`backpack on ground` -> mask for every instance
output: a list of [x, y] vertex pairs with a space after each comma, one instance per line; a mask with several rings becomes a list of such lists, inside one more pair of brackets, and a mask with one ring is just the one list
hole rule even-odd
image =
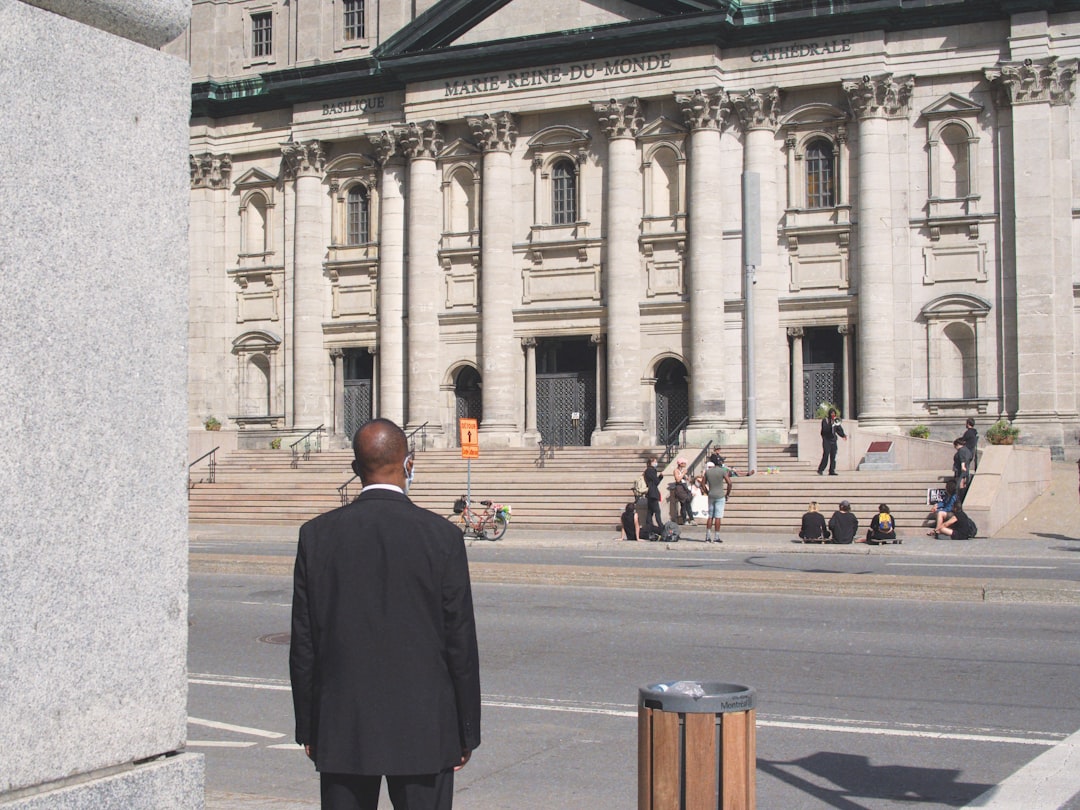
[[680, 531], [678, 526], [674, 521], [669, 521], [664, 524], [661, 539], [662, 542], [678, 542], [680, 538]]
[[958, 510], [953, 513], [956, 515], [956, 523], [954, 524], [952, 537], [955, 539], [971, 539], [976, 537], [978, 532], [977, 524], [964, 512]]
[[644, 496], [647, 494], [648, 488], [645, 478], [644, 473], [641, 473], [635, 480], [632, 487], [633, 494], [639, 498]]
[[878, 531], [882, 534], [888, 534], [894, 531], [894, 522], [891, 514], [887, 512], [882, 512], [878, 514]]

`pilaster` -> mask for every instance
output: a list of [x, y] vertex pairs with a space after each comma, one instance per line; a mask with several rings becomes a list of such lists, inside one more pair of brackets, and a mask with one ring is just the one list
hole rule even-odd
[[893, 158], [889, 142], [889, 120], [906, 117], [914, 84], [912, 77], [897, 78], [886, 74], [878, 77], [865, 76], [842, 84], [858, 122], [858, 159], [857, 172], [858, 208], [857, 247], [858, 335], [859, 339], [857, 383], [860, 387], [858, 419], [862, 425], [879, 429], [896, 428], [895, 353], [893, 320], [880, 317], [880, 302], [897, 300], [894, 284], [892, 189], [890, 170]]
[[481, 193], [481, 247], [480, 292], [481, 339], [480, 354], [482, 379], [489, 382], [481, 390], [483, 407], [479, 433], [480, 444], [497, 447], [520, 443], [520, 428], [516, 415], [517, 371], [520, 359], [513, 342], [513, 311], [516, 299], [520, 302], [520, 280], [515, 283], [515, 268], [513, 252], [513, 218], [506, 213], [512, 209], [511, 189], [512, 185], [510, 156], [516, 142], [517, 130], [515, 117], [506, 111], [495, 114], [468, 118], [467, 122], [483, 155]]
[[322, 143], [317, 140], [293, 141], [281, 143], [284, 177], [294, 181], [294, 239], [292, 285], [292, 392], [285, 395], [292, 407], [285, 417], [291, 426], [307, 429], [314, 428], [328, 421], [328, 377], [330, 369], [324, 342], [322, 323], [324, 318], [323, 257], [326, 242], [323, 225], [322, 179], [327, 156]]
[[1003, 156], [1003, 163], [1011, 172], [1016, 237], [1012, 245], [1015, 273], [1015, 297], [1003, 303], [1016, 335], [1016, 394], [1014, 422], [1021, 428], [1022, 441], [1040, 444], [1063, 444], [1066, 425], [1078, 422], [1073, 351], [1075, 336], [1072, 272], [1072, 166], [1069, 130], [1077, 61], [1052, 58], [1002, 63], [983, 72], [997, 90], [996, 103], [1008, 109], [1012, 120], [1011, 154]]
[[639, 99], [633, 98], [624, 101], [612, 100], [592, 103], [601, 130], [608, 139], [608, 155], [605, 169], [604, 222], [606, 257], [604, 272], [605, 295], [607, 304], [607, 333], [610, 350], [608, 361], [608, 418], [596, 437], [599, 444], [639, 444], [645, 440], [641, 384], [642, 370], [640, 318], [641, 280], [641, 264], [638, 236], [642, 214], [640, 162], [636, 136], [644, 122], [643, 107]]
[[401, 425], [405, 423], [406, 354], [405, 319], [405, 203], [404, 199], [405, 169], [396, 138], [391, 132], [382, 131], [369, 137], [382, 170], [380, 176], [378, 309], [378, 358], [379, 384], [376, 390], [380, 415]]
[[779, 320], [779, 291], [786, 286], [784, 268], [777, 253], [777, 213], [780, 209], [777, 197], [777, 162], [783, 159], [783, 153], [775, 140], [781, 113], [779, 89], [770, 88], [760, 92], [752, 89], [743, 93], [732, 93], [729, 97], [743, 129], [743, 172], [757, 174], [760, 181], [760, 215], [758, 236], [761, 247], [761, 258], [754, 275], [754, 340], [756, 368], [744, 371], [748, 380], [751, 373], [755, 374], [758, 435], [777, 435], [787, 421], [787, 402], [782, 384], [787, 370], [774, 361], [783, 338]]
[[[730, 353], [726, 344], [725, 305], [727, 294], [722, 254], [724, 212], [720, 203], [720, 190], [722, 186], [720, 148], [721, 129], [731, 110], [723, 88], [706, 91], [696, 90], [675, 97], [690, 133], [688, 149], [687, 186], [688, 242], [685, 274], [689, 305], [690, 330], [687, 351], [688, 356], [690, 411], [687, 435], [690, 443], [701, 443], [715, 438], [727, 415], [727, 387], [725, 365]], [[732, 280], [732, 293], [736, 290]]]
[[438, 252], [439, 228], [441, 222], [436, 157], [444, 142], [438, 126], [433, 120], [420, 123], [411, 123], [395, 131], [399, 150], [408, 161], [408, 206], [406, 291], [407, 309], [407, 361], [408, 375], [406, 405], [406, 423], [409, 431], [427, 423], [428, 435], [443, 433], [439, 414], [439, 327], [436, 308], [438, 296], [432, 294], [439, 282]]

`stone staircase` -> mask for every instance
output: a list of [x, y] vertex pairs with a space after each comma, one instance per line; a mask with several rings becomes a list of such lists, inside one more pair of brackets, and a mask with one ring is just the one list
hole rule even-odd
[[[486, 499], [512, 505], [512, 527], [559, 530], [572, 528], [617, 531], [619, 513], [631, 498], [630, 488], [648, 456], [659, 451], [639, 448], [552, 448], [543, 453], [530, 449], [485, 450], [471, 465], [471, 493], [474, 501]], [[758, 447], [758, 474], [736, 476], [724, 523], [725, 530], [796, 531], [809, 499], [817, 500], [821, 511], [829, 516], [842, 498], [848, 499], [864, 527], [881, 501], [889, 504], [903, 535], [923, 531], [930, 515], [925, 492], [950, 471], [844, 472], [838, 477], [818, 477], [812, 464], [797, 461], [794, 445]], [[338, 489], [352, 477], [350, 451], [315, 453], [292, 468], [289, 454], [281, 451], [239, 450], [217, 461], [216, 484], [199, 483], [197, 470], [189, 494], [189, 519], [194, 522], [228, 524], [296, 524], [342, 504]], [[409, 495], [416, 503], [439, 513], [451, 516], [453, 500], [465, 492], [469, 468], [456, 450], [429, 450], [417, 454], [416, 477]], [[744, 447], [722, 448], [728, 465], [745, 474], [748, 450]], [[352, 498], [359, 492], [359, 481], [350, 483], [346, 496]], [[660, 487], [665, 491], [664, 514], [668, 514], [665, 485], [673, 480], [668, 475]], [[692, 460], [697, 452], [686, 448], [679, 455]]]

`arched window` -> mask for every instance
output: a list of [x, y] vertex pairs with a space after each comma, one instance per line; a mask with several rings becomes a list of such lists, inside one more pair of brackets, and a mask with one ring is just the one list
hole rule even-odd
[[949, 124], [942, 129], [939, 136], [942, 147], [940, 151], [940, 197], [944, 199], [958, 199], [968, 196], [970, 192], [969, 171], [969, 137], [967, 132], [961, 125]]
[[574, 165], [570, 160], [563, 159], [555, 163], [551, 171], [552, 193], [552, 224], [559, 225], [574, 224], [577, 220], [577, 180]]
[[835, 206], [835, 170], [832, 144], [824, 139], [817, 139], [808, 144], [805, 152], [807, 208], [830, 208]]
[[349, 188], [347, 196], [346, 209], [346, 244], [351, 246], [364, 244], [369, 241], [369, 205], [367, 189], [362, 184], [356, 184]]
[[661, 148], [656, 150], [651, 159], [652, 209], [648, 214], [655, 217], [669, 217], [679, 213], [679, 169], [676, 157], [673, 151], [667, 148]]
[[255, 193], [250, 196], [243, 210], [244, 225], [243, 232], [244, 241], [241, 252], [247, 254], [259, 254], [268, 252], [267, 237], [267, 200], [261, 193]]
[[465, 169], [461, 169], [454, 172], [451, 178], [449, 193], [449, 232], [458, 234], [467, 233], [472, 230], [474, 201], [474, 185], [472, 173]]

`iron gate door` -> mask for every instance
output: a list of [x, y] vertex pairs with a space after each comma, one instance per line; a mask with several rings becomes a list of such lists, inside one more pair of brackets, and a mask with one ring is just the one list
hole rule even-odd
[[809, 364], [803, 367], [803, 377], [804, 407], [803, 418], [814, 418], [817, 410], [823, 403], [832, 403], [838, 407], [842, 401], [840, 386], [841, 379], [836, 366], [830, 362], [823, 364]]
[[[596, 399], [596, 376], [580, 372], [564, 373], [538, 374], [536, 379], [537, 415], [537, 426], [545, 443], [561, 446], [584, 446], [590, 443], [592, 434], [596, 427], [595, 403]], [[575, 423], [573, 417], [575, 412], [579, 416]]]
[[671, 432], [680, 426], [689, 416], [689, 390], [685, 378], [685, 368], [680, 365], [681, 375], [672, 374], [666, 379], [658, 380], [655, 386], [656, 402], [656, 435], [658, 443], [665, 443], [671, 440]]
[[344, 428], [346, 436], [353, 437], [358, 429], [372, 419], [373, 381], [373, 357], [367, 350], [346, 350], [344, 356]]

